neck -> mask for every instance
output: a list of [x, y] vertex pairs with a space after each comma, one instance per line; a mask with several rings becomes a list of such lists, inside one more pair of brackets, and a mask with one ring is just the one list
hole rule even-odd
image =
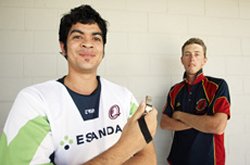
[[193, 75], [187, 74], [187, 80], [189, 84], [192, 84], [194, 81], [196, 77], [196, 75]]
[[64, 84], [69, 88], [74, 91], [80, 94], [87, 95], [91, 94], [97, 87], [98, 85], [98, 81], [96, 77], [97, 76], [92, 74], [90, 75], [77, 75], [69, 74], [65, 77], [64, 82]]

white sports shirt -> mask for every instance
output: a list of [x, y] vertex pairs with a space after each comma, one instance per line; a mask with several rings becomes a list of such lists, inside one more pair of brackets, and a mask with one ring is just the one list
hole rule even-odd
[[[128, 119], [135, 111], [138, 105], [134, 97], [130, 91], [123, 87], [119, 86], [100, 77], [101, 87], [101, 92], [99, 110], [99, 117], [91, 120], [84, 121], [70, 95], [64, 85], [59, 82], [54, 80], [28, 87], [22, 90], [18, 95], [14, 103], [6, 122], [0, 141], [0, 164], [16, 165], [37, 164], [51, 164], [50, 155], [54, 152], [54, 162], [59, 165], [77, 164], [81, 164], [94, 157], [107, 149], [117, 142], [121, 134], [122, 130]], [[91, 111], [86, 111], [86, 113], [91, 113]]]

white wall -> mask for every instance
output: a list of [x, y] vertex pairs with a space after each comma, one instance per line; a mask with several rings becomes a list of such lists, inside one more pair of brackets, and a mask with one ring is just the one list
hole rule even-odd
[[[250, 0], [120, 0], [90, 0], [86, 1], [66, 0], [0, 0], [0, 130], [2, 130], [9, 110], [18, 91], [24, 87], [39, 82], [60, 77], [66, 74], [66, 61], [59, 55], [58, 36], [58, 26], [61, 15], [73, 7], [82, 3], [92, 4], [109, 23], [108, 43], [106, 47], [106, 55], [99, 71], [101, 75], [120, 84], [128, 87], [135, 95], [140, 102], [146, 94], [153, 95], [154, 103], [160, 113], [163, 106], [167, 92], [173, 83], [181, 80], [183, 69], [180, 63], [180, 48], [185, 40], [193, 36], [202, 38], [207, 44], [209, 61], [203, 71], [208, 75], [221, 77], [227, 80], [230, 88], [232, 104], [231, 112], [232, 116], [229, 121], [225, 136], [227, 159], [226, 164], [231, 165], [239, 164], [244, 165], [250, 164], [250, 118], [249, 111], [250, 93], [250, 4]], [[158, 129], [155, 141], [157, 148], [159, 165], [166, 164], [165, 159], [170, 149], [172, 133]]]

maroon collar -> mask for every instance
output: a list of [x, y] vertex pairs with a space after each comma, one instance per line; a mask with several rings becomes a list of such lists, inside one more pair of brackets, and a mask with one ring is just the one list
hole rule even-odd
[[185, 72], [183, 77], [185, 82], [190, 85], [194, 85], [202, 81], [205, 77], [203, 73], [202, 69], [198, 71], [196, 75], [195, 79], [192, 83], [188, 82], [186, 72]]

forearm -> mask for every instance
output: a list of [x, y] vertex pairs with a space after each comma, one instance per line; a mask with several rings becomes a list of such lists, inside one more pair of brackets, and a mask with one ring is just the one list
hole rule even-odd
[[170, 130], [173, 131], [177, 131], [186, 130], [192, 128], [187, 124], [182, 122], [182, 121], [171, 118], [168, 116], [164, 114], [163, 113], [160, 125], [162, 129]]
[[135, 154], [132, 150], [130, 150], [129, 144], [119, 142], [112, 146], [112, 147], [101, 154], [92, 159], [82, 165], [111, 165], [109, 164], [116, 165], [122, 165], [120, 164], [127, 165], [136, 165], [140, 164], [147, 165], [156, 165], [157, 163], [157, 161], [155, 149], [153, 143], [154, 142], [151, 142], [142, 150]]
[[119, 144], [121, 143], [116, 143], [116, 144], [101, 154], [90, 160], [87, 162], [83, 164], [86, 165], [111, 165], [109, 164], [116, 165], [120, 165], [127, 161], [134, 153], [130, 153], [132, 152], [128, 150], [130, 148], [125, 146], [127, 145]]
[[140, 164], [147, 165], [157, 165], [157, 160], [155, 148], [153, 142], [150, 142], [145, 148], [136, 154], [123, 164], [124, 165], [136, 165]]
[[223, 133], [226, 126], [227, 117], [225, 114], [221, 113], [219, 113], [213, 116], [205, 115], [200, 116], [186, 113], [182, 112], [175, 112], [174, 114], [174, 118], [183, 122], [195, 129], [200, 131], [206, 133], [220, 134]]

